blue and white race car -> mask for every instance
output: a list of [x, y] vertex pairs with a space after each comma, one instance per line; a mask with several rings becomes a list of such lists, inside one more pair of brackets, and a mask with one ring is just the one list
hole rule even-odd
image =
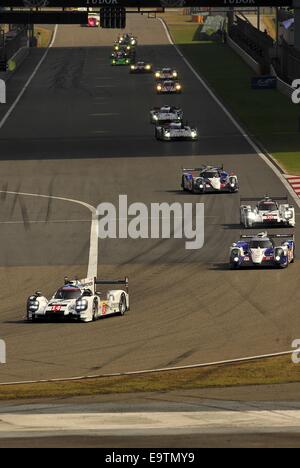
[[[295, 256], [295, 247], [294, 234], [284, 234], [270, 235], [266, 232], [260, 232], [262, 233], [250, 235], [241, 235], [240, 240], [232, 245], [230, 249], [230, 260], [229, 260], [231, 268], [236, 269], [246, 267], [265, 266], [282, 268], [286, 268], [289, 264], [294, 262]], [[275, 245], [275, 239], [286, 239], [279, 245]]]

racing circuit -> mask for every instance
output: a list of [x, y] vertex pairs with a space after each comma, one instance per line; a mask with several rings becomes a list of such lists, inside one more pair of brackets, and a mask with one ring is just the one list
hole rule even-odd
[[[45, 52], [36, 49], [8, 87], [9, 104], [0, 108], [0, 163], [1, 185], [0, 204], [1, 338], [7, 342], [7, 364], [0, 367], [1, 382], [67, 377], [193, 364], [289, 350], [300, 325], [298, 308], [300, 272], [297, 261], [286, 270], [252, 270], [230, 271], [228, 267], [229, 246], [240, 236], [239, 215], [240, 197], [286, 196], [287, 189], [265, 161], [254, 152], [253, 148], [193, 73], [169, 41], [160, 20], [130, 15], [128, 29], [138, 37], [138, 58], [153, 63], [155, 68], [169, 66], [178, 69], [183, 85], [182, 96], [156, 96], [152, 75], [131, 76], [126, 68], [112, 68], [108, 60], [115, 37], [115, 32], [69, 26], [59, 27], [52, 47], [11, 114], [2, 120]], [[182, 240], [100, 240], [97, 259], [95, 250], [90, 254], [91, 211], [102, 201], [117, 203], [119, 194], [127, 194], [130, 202], [205, 202], [205, 246], [200, 251], [187, 251]], [[98, 263], [98, 277], [130, 277], [131, 309], [124, 317], [114, 317], [89, 324], [71, 323], [24, 323], [26, 298], [38, 289], [49, 296], [61, 285], [64, 277], [86, 277], [89, 268], [96, 268]], [[224, 164], [225, 169], [235, 171], [239, 178], [241, 194], [209, 194], [202, 196], [183, 193], [180, 187], [182, 166], [195, 167], [205, 164]], [[156, 141], [153, 128], [149, 123], [149, 109], [169, 103], [183, 108], [188, 120], [198, 126], [199, 142], [164, 143]]]

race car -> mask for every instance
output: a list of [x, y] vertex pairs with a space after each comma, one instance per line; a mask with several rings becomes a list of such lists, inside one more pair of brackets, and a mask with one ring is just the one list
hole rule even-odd
[[[281, 234], [269, 236], [267, 232], [263, 232], [253, 235], [241, 235], [239, 241], [233, 244], [230, 249], [230, 259], [229, 261], [231, 268], [236, 269], [243, 267], [268, 266], [271, 267], [286, 268], [289, 264], [294, 262], [295, 256], [295, 243], [293, 234]], [[276, 246], [274, 239], [283, 239], [281, 238], [287, 239], [280, 244]]]
[[150, 112], [150, 119], [151, 123], [158, 124], [165, 124], [175, 122], [177, 123], [182, 121], [183, 117], [183, 111], [179, 108], [172, 106], [165, 106], [161, 107], [154, 107]]
[[130, 33], [126, 33], [124, 34], [119, 36], [117, 40], [117, 43], [121, 45], [125, 45], [136, 46], [137, 44], [137, 38], [135, 37]]
[[155, 131], [156, 140], [167, 141], [186, 140], [190, 140], [194, 141], [198, 139], [198, 133], [197, 129], [190, 126], [181, 122], [177, 123], [173, 122], [168, 124], [156, 126]]
[[[263, 198], [242, 198], [241, 201], [249, 204], [242, 204], [240, 208], [241, 218], [241, 224], [246, 228], [251, 228], [257, 225], [264, 225], [281, 226], [294, 227], [296, 221], [295, 212], [295, 208], [288, 203], [288, 197], [270, 197], [266, 196]], [[285, 203], [279, 204], [280, 201]]]
[[140, 61], [136, 63], [131, 65], [130, 69], [130, 73], [133, 74], [138, 74], [151, 73], [152, 71], [152, 64]]
[[155, 73], [155, 78], [158, 80], [178, 79], [178, 73], [175, 69], [169, 68], [164, 68], [161, 70], [157, 70]]
[[[96, 278], [79, 280], [71, 280], [65, 278], [64, 285], [57, 290], [49, 301], [41, 292], [37, 292], [28, 298], [27, 303], [26, 317], [27, 321], [32, 321], [52, 319], [56, 320], [65, 319], [72, 319], [83, 322], [91, 322], [103, 317], [114, 314], [124, 315], [129, 308], [128, 278], [121, 280], [97, 280]], [[102, 298], [102, 294], [97, 291], [97, 285], [119, 285], [124, 285], [125, 289], [117, 289], [109, 290], [106, 294], [106, 299]]]
[[135, 48], [129, 45], [121, 45], [117, 43], [114, 46], [113, 50], [116, 51], [127, 52], [125, 53], [131, 54], [135, 54]]
[[220, 192], [229, 192], [231, 193], [238, 192], [239, 188], [238, 176], [233, 173], [229, 173], [224, 170], [223, 166], [219, 167], [213, 166], [203, 166], [199, 168], [185, 169], [182, 170], [182, 187], [184, 191], [189, 191], [193, 193]]
[[111, 57], [111, 65], [114, 66], [126, 66], [131, 64], [132, 60], [132, 58], [125, 53], [123, 52], [115, 52]]
[[182, 91], [182, 86], [178, 81], [172, 80], [162, 80], [164, 81], [159, 81], [156, 86], [156, 90], [158, 94], [180, 94]]

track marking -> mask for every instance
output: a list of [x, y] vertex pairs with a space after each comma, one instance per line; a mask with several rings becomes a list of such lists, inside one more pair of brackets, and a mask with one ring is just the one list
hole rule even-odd
[[53, 46], [56, 39], [56, 37], [58, 29], [58, 25], [56, 25], [50, 45], [48, 47], [32, 73], [22, 89], [17, 97], [5, 115], [0, 122], [0, 130], [1, 130], [13, 112], [31, 83], [34, 78], [47, 57], [50, 50]]
[[91, 205], [82, 201], [78, 200], [61, 197], [47, 195], [27, 193], [20, 192], [6, 191], [0, 190], [0, 193], [7, 195], [11, 195], [29, 197], [33, 197], [61, 201], [78, 204], [88, 209], [92, 214], [89, 255], [88, 271], [87, 276], [88, 278], [92, 278], [97, 276], [98, 264], [98, 240], [99, 242], [98, 233], [98, 222], [97, 209]]
[[165, 31], [170, 44], [174, 47], [181, 58], [201, 84], [230, 120], [238, 130], [259, 157], [267, 164], [280, 180], [295, 202], [300, 209], [300, 200], [298, 196], [291, 187], [284, 176], [279, 170], [276, 166], [276, 162], [270, 153], [264, 148], [264, 150], [268, 157], [263, 153], [255, 142], [251, 138], [248, 134], [228, 110], [208, 85], [204, 80], [198, 73], [184, 55], [181, 51], [179, 47], [175, 44], [172, 38], [167, 26], [165, 22], [162, 18], [157, 18], [162, 24]]

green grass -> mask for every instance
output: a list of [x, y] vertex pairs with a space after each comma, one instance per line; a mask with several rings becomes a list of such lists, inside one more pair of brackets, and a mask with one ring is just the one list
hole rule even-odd
[[197, 40], [199, 26], [195, 24], [178, 24], [174, 23], [168, 24], [173, 38], [189, 61], [214, 90], [216, 93], [249, 133], [253, 137], [265, 147], [289, 174], [300, 174], [300, 135], [299, 129], [300, 107], [294, 104], [277, 90], [251, 90], [250, 81], [254, 73], [228, 46], [219, 42]]
[[196, 389], [253, 385], [261, 385], [291, 383], [300, 382], [300, 365], [293, 364], [289, 355], [284, 357], [269, 358], [260, 361], [196, 369], [190, 369], [159, 373], [147, 374], [136, 376], [126, 376], [95, 378], [87, 380], [53, 383], [28, 384], [22, 385], [0, 386], [0, 400], [28, 399], [60, 397], [87, 396], [96, 395], [164, 391], [184, 389]]

